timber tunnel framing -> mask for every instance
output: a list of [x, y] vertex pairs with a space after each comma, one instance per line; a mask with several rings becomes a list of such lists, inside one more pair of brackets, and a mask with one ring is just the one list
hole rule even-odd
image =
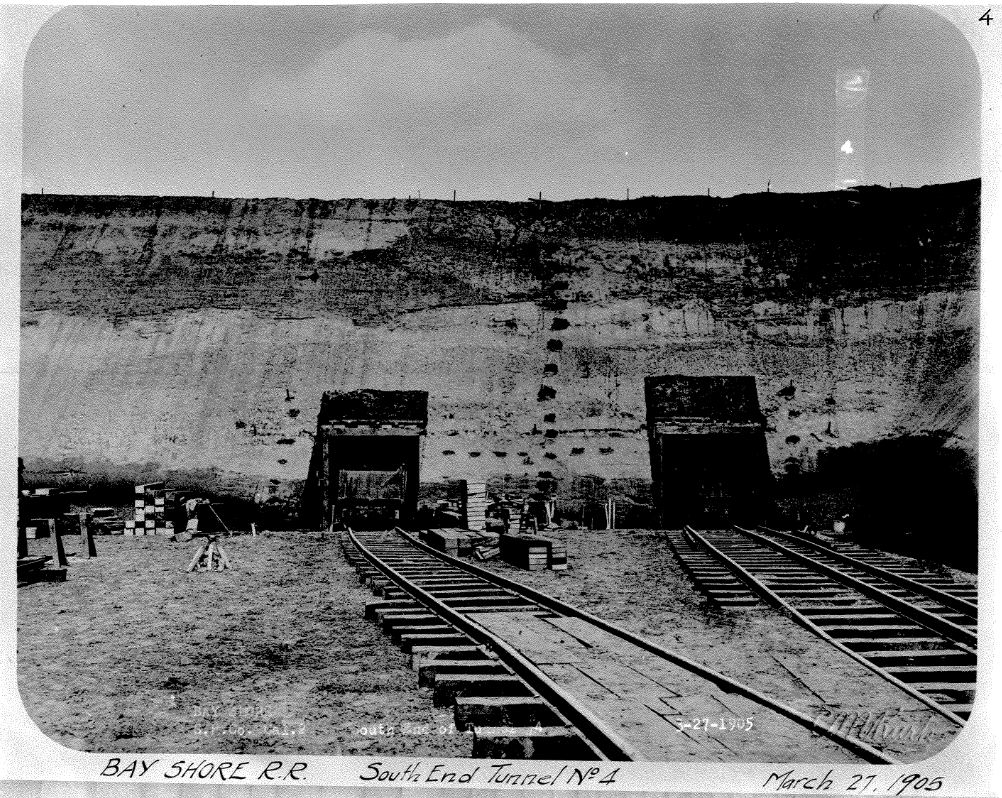
[[645, 396], [654, 501], [663, 527], [680, 526], [689, 523], [699, 526], [759, 521], [765, 509], [770, 482], [770, 470], [765, 431], [765, 418], [759, 407], [755, 376], [710, 376], [664, 375], [645, 377]]
[[349, 523], [357, 527], [409, 526], [416, 516], [420, 473], [421, 438], [426, 434], [428, 395], [425, 391], [390, 391], [364, 389], [348, 392], [325, 392], [322, 399], [308, 481], [303, 496], [303, 511], [323, 528], [335, 523]]

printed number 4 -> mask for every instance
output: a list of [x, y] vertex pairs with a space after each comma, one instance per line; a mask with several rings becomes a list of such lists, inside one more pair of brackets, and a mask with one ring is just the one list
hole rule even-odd
[[977, 20], [985, 22], [986, 26], [990, 26], [990, 22], [994, 19], [990, 15], [990, 8], [983, 13]]

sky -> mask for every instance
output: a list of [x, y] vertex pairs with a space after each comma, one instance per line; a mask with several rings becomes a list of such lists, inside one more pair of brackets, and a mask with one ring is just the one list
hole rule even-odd
[[468, 199], [570, 198], [694, 194], [730, 195], [758, 191], [823, 191], [863, 182], [913, 186], [979, 177], [980, 79], [973, 52], [953, 26], [932, 11], [911, 6], [786, 5], [437, 5], [68, 7], [47, 21], [33, 42], [25, 64], [23, 189], [28, 192], [318, 198], [415, 196]]

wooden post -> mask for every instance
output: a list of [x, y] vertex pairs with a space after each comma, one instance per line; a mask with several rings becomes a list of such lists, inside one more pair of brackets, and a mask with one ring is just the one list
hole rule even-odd
[[28, 557], [28, 552], [27, 541], [26, 526], [22, 519], [19, 519], [18, 523], [17, 558]]
[[321, 528], [325, 525], [331, 525], [333, 521], [331, 504], [332, 504], [330, 488], [331, 475], [331, 442], [325, 428], [318, 424], [317, 438], [318, 444], [321, 448], [320, 481], [321, 520]]
[[56, 519], [55, 518], [44, 519], [48, 526], [50, 535], [53, 542], [53, 555], [57, 565], [63, 567], [67, 566], [68, 562], [57, 526]]
[[97, 556], [92, 531], [87, 512], [81, 512], [78, 514], [81, 543], [80, 554], [87, 559]]
[[197, 568], [198, 564], [208, 545], [208, 541], [203, 541], [197, 551], [190, 563], [187, 569], [188, 572], [192, 572]]

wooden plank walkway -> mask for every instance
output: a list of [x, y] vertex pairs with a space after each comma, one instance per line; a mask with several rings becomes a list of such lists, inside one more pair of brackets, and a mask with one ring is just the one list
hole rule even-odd
[[824, 737], [805, 738], [803, 727], [747, 698], [713, 689], [712, 684], [688, 671], [608, 633], [582, 619], [514, 611], [470, 614], [481, 626], [515, 646], [520, 653], [652, 761], [772, 761], [797, 749], [804, 761], [853, 762], [859, 759]]

